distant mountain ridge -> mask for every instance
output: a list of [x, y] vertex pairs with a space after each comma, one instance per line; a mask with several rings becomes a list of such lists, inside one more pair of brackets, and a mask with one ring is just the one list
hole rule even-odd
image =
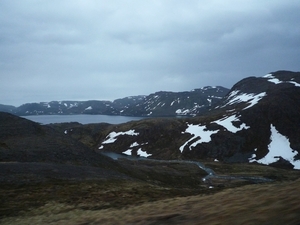
[[142, 95], [138, 96], [132, 96], [114, 100], [115, 101], [100, 101], [96, 100], [82, 101], [57, 101], [34, 103], [27, 103], [17, 107], [2, 105], [0, 105], [0, 111], [8, 112], [19, 116], [32, 115], [43, 115], [60, 114], [64, 115], [73, 114], [93, 114], [112, 115], [135, 116], [141, 116], [145, 117], [150, 116], [194, 116], [206, 111], [213, 105], [220, 101], [227, 93], [229, 89], [219, 86], [213, 87], [207, 86], [205, 87], [184, 92], [171, 92], [161, 91], [145, 96]]

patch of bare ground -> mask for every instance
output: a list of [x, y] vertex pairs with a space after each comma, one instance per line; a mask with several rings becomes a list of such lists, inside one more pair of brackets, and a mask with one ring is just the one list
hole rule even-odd
[[285, 224], [292, 225], [296, 225], [300, 223], [300, 179], [293, 181], [277, 182], [266, 184], [262, 184], [248, 185], [241, 187], [226, 189], [214, 194], [171, 198], [135, 205], [120, 208], [98, 209], [94, 210], [82, 208], [57, 201], [48, 203], [22, 216], [10, 217], [5, 218], [0, 221], [1, 224], [79, 224], [134, 224], [143, 225], [166, 224], [231, 224], [265, 224], [280, 225]]

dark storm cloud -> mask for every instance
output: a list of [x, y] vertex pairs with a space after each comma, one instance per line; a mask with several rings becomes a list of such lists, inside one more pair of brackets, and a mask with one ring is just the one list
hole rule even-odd
[[58, 100], [114, 99], [131, 95], [146, 94], [161, 90], [182, 91], [209, 85], [220, 85], [230, 88], [234, 83], [247, 76], [261, 76], [269, 72], [282, 69], [299, 71], [300, 51], [300, 14], [300, 2], [295, 0], [285, 1], [281, 0], [265, 1], [252, 0], [244, 2], [235, 0], [225, 1], [218, 0], [212, 1], [179, 1], [174, 0], [146, 1], [130, 0], [126, 1], [64, 0], [43, 1], [39, 0], [1, 0], [0, 5], [0, 67], [1, 79], [0, 88], [1, 94], [0, 103], [17, 105], [27, 102]]

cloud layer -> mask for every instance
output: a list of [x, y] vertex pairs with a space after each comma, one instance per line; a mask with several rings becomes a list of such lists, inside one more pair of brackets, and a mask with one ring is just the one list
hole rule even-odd
[[34, 0], [1, 0], [0, 5], [0, 73], [1, 77], [0, 88], [0, 103], [5, 104], [19, 105], [23, 103], [57, 100], [86, 100], [90, 99], [109, 100], [132, 95], [147, 94], [161, 90], [182, 91], [209, 85], [220, 85], [230, 88], [234, 83], [247, 76], [262, 76], [270, 72], [282, 69], [300, 71], [300, 2], [295, 0], [286, 1], [282, 0], [263, 1], [253, 0], [246, 1], [230, 0], [226, 1], [218, 0], [192, 0], [188, 1], [170, 0], [129, 0], [125, 1], [83, 0], [54, 0], [50, 1]]

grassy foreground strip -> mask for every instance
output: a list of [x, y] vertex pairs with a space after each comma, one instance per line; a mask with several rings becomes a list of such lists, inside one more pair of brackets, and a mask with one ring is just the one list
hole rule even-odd
[[62, 224], [66, 225], [81, 224], [138, 224], [142, 225], [165, 224], [226, 224], [270, 224], [274, 225], [278, 224], [295, 225], [300, 224], [300, 179], [295, 181], [277, 182], [266, 184], [248, 185], [241, 187], [226, 189], [220, 192], [210, 195], [178, 197], [155, 201], [133, 206], [129, 206], [119, 209], [112, 208], [97, 210], [87, 210], [79, 209], [73, 206], [56, 202], [50, 202], [43, 206], [36, 209], [29, 215], [5, 218], [0, 221], [0, 224]]

